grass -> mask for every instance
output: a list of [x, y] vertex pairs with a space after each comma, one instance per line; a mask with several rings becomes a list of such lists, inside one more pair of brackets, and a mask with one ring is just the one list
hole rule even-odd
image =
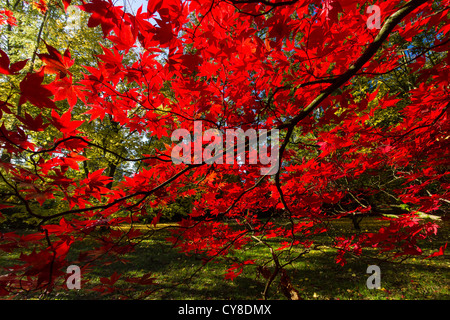
[[[121, 292], [137, 299], [145, 289], [156, 289], [147, 299], [261, 299], [266, 280], [256, 271], [256, 265], [248, 265], [242, 274], [232, 281], [224, 279], [225, 271], [223, 264], [209, 263], [203, 266], [201, 258], [194, 256], [188, 256], [171, 247], [164, 239], [169, 235], [168, 230], [161, 230], [148, 239], [141, 242], [134, 252], [126, 255], [129, 264], [117, 263], [95, 268], [89, 275], [83, 275], [83, 286], [81, 290], [66, 290], [55, 292], [52, 297], [59, 299], [117, 299], [121, 297]], [[342, 300], [357, 299], [419, 299], [424, 300], [449, 299], [450, 269], [449, 255], [425, 260], [421, 257], [413, 258], [399, 264], [371, 260], [349, 259], [345, 266], [337, 265], [334, 260], [335, 250], [313, 250], [287, 267], [292, 284], [299, 292], [302, 299], [338, 299]], [[118, 280], [119, 293], [102, 294], [82, 289], [100, 285], [100, 277], [108, 277], [114, 272], [124, 275]], [[367, 289], [366, 281], [370, 274], [365, 273], [369, 264], [377, 264], [381, 269], [381, 289]], [[270, 255], [266, 246], [258, 245], [249, 250], [238, 253], [242, 259], [257, 259], [257, 262], [266, 261]], [[127, 276], [141, 276], [150, 272], [155, 279], [156, 286], [140, 286], [126, 282], [122, 279]], [[424, 243], [426, 249], [435, 251], [439, 246], [448, 241], [448, 224], [441, 229], [435, 242]], [[269, 299], [286, 299], [280, 288], [278, 279], [272, 284], [269, 294]], [[362, 222], [363, 231], [379, 227], [379, 222], [373, 219], [367, 219]], [[351, 223], [347, 220], [336, 223], [335, 227], [351, 232]], [[8, 262], [4, 257], [0, 257], [0, 265], [9, 264], [14, 257], [10, 256]], [[78, 255], [79, 246], [73, 248], [70, 259]], [[87, 242], [80, 246], [89, 246]]]

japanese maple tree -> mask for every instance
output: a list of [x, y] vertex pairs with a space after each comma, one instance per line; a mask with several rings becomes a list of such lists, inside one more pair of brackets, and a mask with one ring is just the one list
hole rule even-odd
[[[163, 214], [161, 209], [182, 199], [190, 199], [193, 209], [174, 227], [168, 241], [187, 254], [199, 254], [205, 264], [215, 261], [222, 262], [226, 278], [233, 279], [250, 267], [256, 267], [266, 280], [265, 298], [277, 275], [289, 298], [297, 298], [285, 267], [297, 259], [308, 259], [308, 253], [323, 246], [315, 241], [319, 234], [327, 234], [338, 264], [345, 264], [349, 256], [380, 253], [394, 260], [414, 256], [434, 257], [444, 254], [445, 246], [429, 253], [420, 249], [420, 241], [437, 234], [440, 225], [423, 218], [431, 214], [444, 218], [449, 202], [450, 129], [449, 116], [449, 1], [409, 1], [287, 0], [152, 0], [132, 14], [108, 0], [74, 1], [30, 1], [44, 16], [51, 9], [63, 12], [72, 4], [89, 14], [88, 28], [100, 28], [103, 36], [102, 53], [79, 74], [72, 71], [78, 62], [70, 48], [56, 49], [48, 39], [43, 50], [13, 63], [4, 47], [0, 52], [1, 86], [7, 86], [12, 77], [20, 78], [20, 86], [10, 85], [9, 94], [0, 100], [1, 131], [0, 179], [8, 197], [0, 204], [3, 213], [15, 206], [37, 222], [35, 232], [26, 235], [13, 231], [0, 233], [0, 250], [7, 253], [22, 252], [16, 264], [0, 271], [0, 295], [11, 296], [30, 291], [48, 292], [64, 286], [67, 265], [78, 264], [85, 273], [102, 262], [120, 260], [150, 234], [133, 225], [148, 215], [155, 226]], [[192, 132], [196, 122], [201, 121], [204, 129], [215, 129], [222, 133], [229, 129], [279, 130], [278, 171], [261, 176], [262, 164], [252, 164], [247, 161], [231, 164], [206, 163], [174, 164], [170, 154], [176, 143], [169, 138], [177, 128]], [[84, 250], [76, 261], [67, 261], [69, 250], [103, 226], [109, 226], [108, 232], [95, 237], [98, 246]], [[93, 289], [110, 293], [121, 276], [131, 283], [149, 284], [148, 296], [154, 283], [151, 275], [133, 279], [116, 273], [100, 280], [105, 287]], [[373, 215], [382, 217], [387, 223], [376, 232], [358, 231], [360, 218]], [[355, 226], [354, 234], [338, 234], [333, 228], [333, 220], [351, 218]], [[267, 256], [241, 259], [238, 253], [255, 244], [267, 246]], [[96, 140], [93, 131], [107, 124], [114, 132], [103, 138], [112, 140], [107, 148]], [[114, 160], [114, 167], [87, 166], [96, 162], [93, 149]], [[0, 22], [14, 29], [16, 21], [11, 11], [0, 10]], [[380, 29], [371, 26], [371, 4], [380, 8]], [[130, 139], [139, 140], [144, 147], [126, 151]], [[31, 59], [41, 61], [28, 69]], [[132, 166], [134, 173], [120, 174]], [[276, 238], [276, 246], [266, 240]]]

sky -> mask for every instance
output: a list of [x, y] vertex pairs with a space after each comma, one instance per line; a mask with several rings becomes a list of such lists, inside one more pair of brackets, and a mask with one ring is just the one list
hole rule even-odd
[[146, 13], [148, 0], [113, 0], [113, 4], [114, 2], [117, 6], [121, 6], [126, 7], [126, 11], [135, 13], [140, 6], [142, 6], [142, 11]]

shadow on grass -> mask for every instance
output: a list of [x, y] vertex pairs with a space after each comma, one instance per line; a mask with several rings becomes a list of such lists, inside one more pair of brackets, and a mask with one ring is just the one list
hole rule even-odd
[[[97, 267], [90, 272], [88, 278], [91, 287], [99, 284], [99, 277], [107, 277], [115, 272], [128, 276], [140, 276], [149, 273], [156, 278], [156, 284], [150, 287], [138, 286], [119, 280], [118, 287], [124, 289], [132, 287], [135, 292], [148, 289], [155, 291], [147, 298], [151, 299], [229, 299], [259, 299], [264, 286], [262, 282], [256, 279], [255, 275], [238, 277], [233, 281], [225, 280], [225, 266], [214, 263], [203, 264], [201, 257], [194, 255], [189, 256], [180, 252], [165, 241], [149, 241], [131, 253], [127, 254], [125, 258], [131, 262], [127, 264], [118, 263]], [[88, 290], [70, 291], [66, 294], [68, 299], [111, 299], [115, 294], [102, 295]]]
[[[444, 257], [429, 262], [420, 258], [399, 264], [386, 262], [354, 260], [350, 259], [345, 266], [336, 265], [334, 252], [314, 252], [291, 265], [287, 269], [294, 287], [298, 289], [303, 299], [433, 299], [449, 300], [449, 265]], [[149, 273], [155, 276], [157, 283], [152, 289], [159, 289], [147, 297], [151, 299], [261, 299], [265, 284], [265, 280], [257, 274], [255, 266], [248, 266], [241, 275], [232, 281], [224, 279], [225, 269], [222, 264], [210, 263], [204, 265], [198, 256], [188, 256], [179, 252], [163, 241], [153, 241], [138, 248], [125, 258], [132, 262], [128, 264], [116, 263], [96, 269], [89, 275], [94, 282], [98, 282], [97, 278], [111, 275], [114, 271], [129, 276], [138, 276]], [[369, 264], [377, 264], [381, 269], [381, 289], [368, 289], [366, 285], [367, 278], [372, 274], [365, 273]], [[279, 278], [276, 278], [270, 289], [269, 299], [286, 299], [279, 287]], [[138, 292], [149, 288], [130, 285], [124, 282], [123, 286]], [[86, 293], [86, 298], [109, 299], [115, 295], [100, 296]]]
[[[450, 265], [445, 256], [426, 263], [422, 258], [400, 263], [380, 262], [376, 260], [349, 260], [345, 266], [334, 264], [334, 253], [322, 253], [309, 258], [303, 263], [303, 267], [295, 266], [290, 269], [291, 277], [304, 299], [426, 299], [441, 299], [448, 300], [450, 297], [449, 293]], [[371, 274], [366, 272], [368, 266], [374, 264], [381, 268], [381, 289], [368, 289], [366, 283]]]
[[[261, 299], [266, 280], [256, 272], [256, 265], [271, 258], [266, 246], [255, 247], [251, 250], [236, 253], [242, 260], [257, 258], [256, 264], [246, 266], [243, 273], [233, 281], [225, 280], [226, 266], [212, 262], [204, 265], [201, 256], [193, 255], [189, 256], [180, 252], [165, 240], [167, 233], [157, 233], [150, 239], [144, 240], [135, 250], [124, 257], [129, 263], [115, 263], [107, 265], [98, 265], [82, 280], [89, 280], [85, 287], [78, 291], [74, 290], [59, 293], [61, 299], [118, 299], [121, 291], [135, 298], [147, 289], [154, 290], [151, 294], [142, 296], [149, 299]], [[430, 260], [424, 260], [420, 257], [411, 259], [399, 264], [370, 259], [348, 259], [348, 263], [343, 266], [335, 264], [335, 251], [313, 251], [286, 267], [292, 283], [303, 299], [339, 299], [343, 300], [354, 299], [450, 299], [449, 290], [450, 286], [449, 279], [450, 263], [447, 255]], [[123, 275], [118, 281], [119, 293], [103, 294], [82, 289], [101, 285], [99, 277], [110, 277], [114, 272]], [[366, 282], [370, 274], [366, 273], [367, 267], [374, 264], [381, 268], [381, 289], [367, 289]], [[124, 281], [124, 277], [137, 277], [150, 273], [155, 279], [155, 286], [142, 286]], [[80, 251], [89, 250], [90, 242], [79, 243], [72, 248], [68, 260], [75, 261]], [[286, 299], [279, 288], [279, 278], [276, 278], [270, 289], [269, 299]], [[424, 249], [436, 251], [437, 246], [448, 240], [448, 228], [435, 242], [427, 244]], [[343, 227], [349, 226], [343, 222]], [[274, 267], [269, 264], [269, 269]]]

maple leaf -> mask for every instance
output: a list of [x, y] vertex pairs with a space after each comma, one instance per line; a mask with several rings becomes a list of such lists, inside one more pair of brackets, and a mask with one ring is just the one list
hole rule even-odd
[[39, 72], [35, 73], [28, 73], [22, 81], [21, 80], [20, 87], [21, 95], [19, 101], [19, 105], [21, 105], [28, 101], [34, 105], [40, 108], [48, 108], [55, 109], [56, 105], [49, 97], [54, 95], [47, 85], [42, 85], [44, 77], [44, 72], [42, 68]]
[[115, 47], [113, 51], [108, 49], [101, 45], [99, 45], [103, 48], [104, 54], [97, 55], [97, 57], [101, 59], [111, 66], [112, 67], [118, 68], [122, 63], [123, 57], [117, 49]]
[[2, 73], [8, 75], [13, 75], [17, 74], [17, 72], [23, 69], [26, 64], [28, 60], [28, 59], [20, 61], [17, 62], [10, 65], [10, 60], [8, 56], [4, 51], [0, 49], [0, 56], [1, 54], [0, 61], [0, 73]]
[[92, 106], [83, 114], [87, 114], [90, 115], [90, 119], [89, 121], [91, 122], [96, 119], [99, 118], [101, 119], [99, 120], [103, 120], [106, 114], [106, 110], [103, 107], [95, 105], [93, 106]]
[[62, 159], [64, 163], [65, 163], [70, 167], [75, 170], [79, 170], [78, 162], [80, 162], [88, 160], [87, 158], [74, 152], [72, 152], [68, 155], [70, 156], [65, 157]]
[[54, 190], [50, 187], [46, 188], [45, 190], [41, 190], [38, 188], [34, 186], [32, 190], [27, 190], [31, 192], [24, 198], [28, 200], [31, 199], [38, 201], [41, 206], [45, 203], [46, 200], [50, 199], [54, 199]]
[[149, 15], [152, 15], [161, 8], [163, 4], [163, 0], [149, 0], [147, 4], [147, 11]]
[[4, 112], [8, 114], [12, 114], [14, 113], [10, 110], [15, 107], [14, 106], [7, 102], [3, 101], [0, 100], [0, 118], [2, 118], [2, 113]]
[[78, 120], [72, 121], [71, 118], [72, 109], [70, 107], [65, 113], [60, 116], [59, 115], [55, 110], [52, 110], [52, 115], [51, 113], [52, 118], [51, 123], [59, 130], [63, 133], [66, 134], [75, 134], [77, 133], [76, 129], [85, 121], [81, 120]]
[[[66, 148], [66, 149], [79, 152], [86, 148], [87, 144], [89, 143], [85, 142], [91, 140], [86, 137], [83, 137], [83, 139], [78, 139], [78, 137], [74, 138], [70, 137], [69, 138], [65, 137], [55, 141], [55, 143], [57, 143], [62, 147]], [[64, 141], [61, 144], [60, 141]]]
[[243, 268], [245, 265], [254, 264], [254, 260], [248, 260], [241, 263], [233, 263], [231, 267], [229, 268], [228, 269], [226, 274], [225, 275], [225, 279], [232, 280], [232, 281], [237, 277], [243, 272]]
[[420, 255], [422, 254], [422, 250], [416, 245], [409, 244], [405, 245], [403, 251], [401, 252], [396, 253], [394, 256], [394, 258], [404, 255]]
[[1, 26], [4, 22], [5, 21], [3, 17], [1, 16], [6, 16], [6, 22], [11, 26], [17, 26], [17, 21], [13, 15], [13, 12], [9, 10], [0, 10], [0, 24]]
[[35, 119], [32, 116], [25, 112], [25, 117], [22, 117], [18, 115], [15, 117], [18, 119], [25, 125], [27, 129], [34, 131], [43, 131], [47, 128], [49, 124], [43, 124], [43, 120], [41, 114], [38, 114]]
[[100, 277], [99, 281], [103, 284], [112, 286], [113, 285], [120, 279], [121, 275], [116, 272], [114, 272], [111, 276], [110, 278], [104, 277]]
[[342, 13], [342, 8], [338, 0], [323, 0], [322, 5], [322, 10], [321, 14], [322, 18], [322, 21], [327, 23], [328, 24], [329, 22], [333, 23], [337, 23], [338, 21], [338, 15], [341, 11]]
[[[0, 130], [1, 135], [6, 139], [7, 144], [2, 146], [5, 148], [10, 152], [13, 152], [16, 147], [19, 146], [24, 149], [31, 148], [29, 149], [34, 150], [35, 145], [28, 140], [28, 136], [20, 127], [16, 127], [16, 131], [10, 131], [6, 130], [5, 125], [6, 124], [2, 123]], [[4, 141], [6, 140], [1, 139]]]
[[447, 242], [445, 245], [440, 247], [438, 251], [433, 253], [430, 255], [424, 258], [425, 259], [427, 259], [435, 257], [444, 255], [444, 251], [445, 251], [447, 247]]
[[103, 173], [105, 169], [104, 168], [96, 171], [92, 173], [89, 173], [88, 178], [82, 180], [81, 183], [89, 186], [87, 187], [91, 190], [108, 192], [109, 190], [104, 187], [105, 185], [111, 181], [111, 178], [107, 176], [103, 176], [102, 173]]
[[160, 19], [155, 19], [159, 27], [155, 29], [155, 34], [153, 38], [154, 40], [159, 42], [162, 46], [163, 47], [167, 46], [174, 37], [174, 35], [172, 31], [172, 26], [170, 22], [166, 22]]
[[152, 219], [151, 223], [155, 228], [160, 219], [163, 214], [163, 212], [161, 211]]
[[13, 206], [8, 205], [0, 204], [0, 211], [2, 209], [15, 207]]
[[118, 35], [116, 36], [110, 36], [107, 38], [116, 43], [116, 48], [119, 50], [123, 50], [127, 52], [128, 52], [128, 50], [134, 46], [136, 40], [136, 36], [132, 31], [131, 26], [128, 24], [123, 24], [118, 30]]
[[101, 25], [102, 30], [105, 37], [112, 31], [115, 25], [114, 20], [114, 15], [112, 11], [112, 5], [106, 1], [100, 0], [94, 0], [87, 4], [82, 1], [84, 5], [77, 6], [82, 10], [92, 14], [88, 21], [88, 27], [93, 28], [99, 25]]
[[43, 14], [47, 11], [48, 7], [46, 1], [47, 0], [39, 0], [37, 1], [33, 1], [33, 6], [36, 8]]
[[66, 99], [70, 107], [73, 107], [76, 103], [79, 97], [84, 101], [84, 96], [78, 88], [78, 86], [72, 83], [72, 76], [68, 77], [65, 77], [61, 79], [54, 81], [47, 86], [48, 89], [51, 90], [54, 96], [54, 101], [58, 101]]
[[71, 60], [71, 56], [68, 48], [64, 53], [64, 55], [62, 55], [53, 47], [49, 45], [44, 41], [48, 52], [48, 54], [37, 54], [40, 59], [45, 63], [44, 69], [44, 73], [51, 74], [58, 74], [59, 78], [63, 78], [68, 75], [72, 75], [68, 69], [73, 65], [74, 61], [75, 60]]
[[65, 12], [67, 12], [67, 8], [70, 6], [71, 2], [71, 0], [62, 0], [62, 1], [64, 8]]

